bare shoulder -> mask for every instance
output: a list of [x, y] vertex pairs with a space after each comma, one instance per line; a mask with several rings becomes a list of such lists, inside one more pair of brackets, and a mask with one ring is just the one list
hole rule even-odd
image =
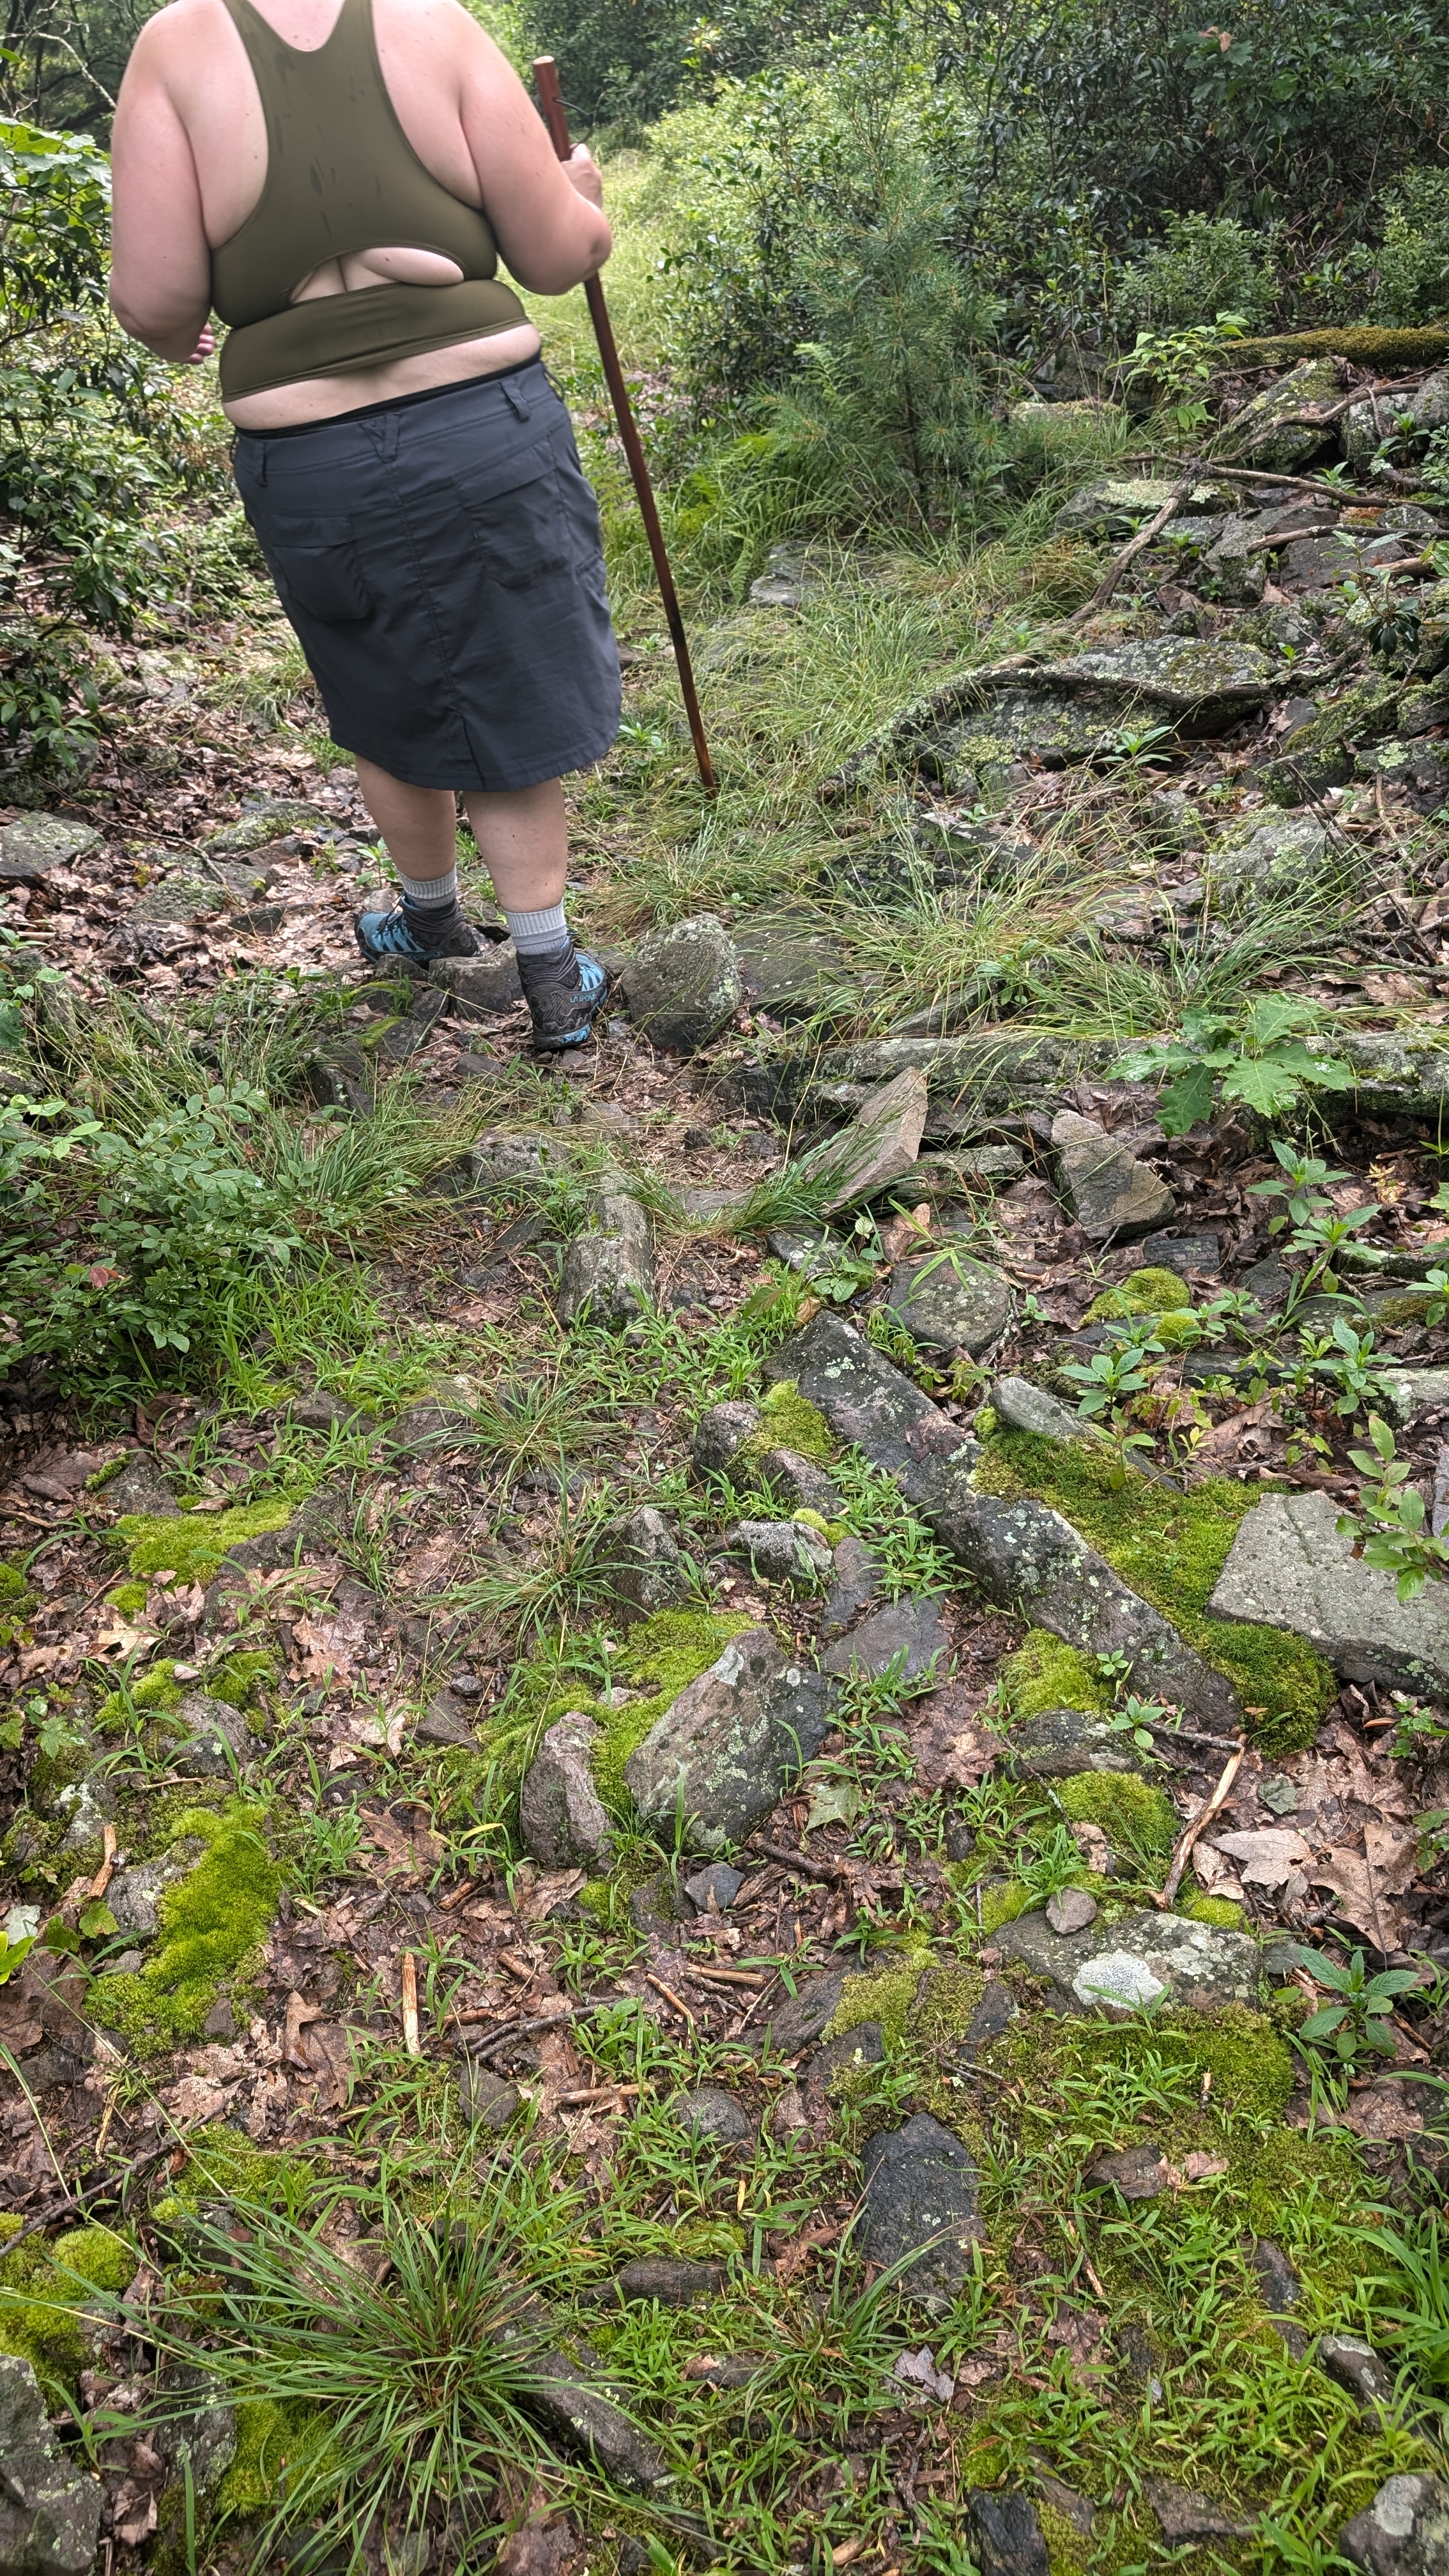
[[193, 62], [199, 50], [214, 42], [219, 30], [231, 24], [222, 0], [172, 0], [148, 19], [140, 30], [129, 58], [129, 70], [164, 76], [169, 69]]
[[[425, 49], [436, 58], [448, 59], [474, 77], [501, 76], [511, 83], [514, 77], [503, 53], [479, 21], [457, 0], [374, 0], [375, 19], [381, 31], [409, 49]], [[177, 5], [197, 5], [199, 0], [177, 0]]]

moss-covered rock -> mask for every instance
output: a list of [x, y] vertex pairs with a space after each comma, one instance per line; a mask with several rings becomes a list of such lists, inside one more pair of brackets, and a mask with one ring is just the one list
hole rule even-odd
[[1168, 1268], [1147, 1266], [1131, 1274], [1125, 1281], [1102, 1292], [1088, 1308], [1086, 1321], [1125, 1319], [1143, 1314], [1157, 1316], [1189, 1309], [1192, 1302], [1191, 1293], [1185, 1282]]
[[293, 1516], [290, 1504], [273, 1501], [238, 1507], [218, 1514], [183, 1513], [176, 1517], [156, 1518], [128, 1514], [119, 1518], [111, 1535], [113, 1543], [125, 1548], [129, 1573], [139, 1577], [169, 1576], [180, 1583], [205, 1585], [212, 1580], [229, 1551], [240, 1543], [283, 1528]]
[[1105, 1715], [1110, 1705], [1109, 1689], [1089, 1658], [1045, 1629], [1030, 1629], [1018, 1649], [1002, 1663], [998, 1677], [1007, 1709], [1013, 1720], [1024, 1720], [1057, 1708], [1071, 1708], [1093, 1715]]
[[91, 2347], [94, 2330], [89, 2323], [93, 2292], [115, 2294], [134, 2278], [140, 2258], [133, 2241], [96, 2224], [66, 2233], [49, 2246], [34, 2237], [7, 2256], [4, 2241], [21, 2230], [20, 2217], [0, 2216], [0, 2308], [0, 2351], [29, 2362], [43, 2381], [58, 2377], [70, 2393]]
[[263, 1838], [264, 1812], [235, 1800], [219, 1815], [203, 1807], [184, 1809], [172, 1821], [171, 1842], [195, 1835], [205, 1847], [195, 1867], [157, 1899], [158, 1939], [153, 1955], [139, 1972], [99, 1980], [94, 1992], [96, 2017], [121, 2031], [138, 2055], [147, 2055], [197, 2035], [224, 1985], [234, 1992], [248, 1981], [280, 1896], [281, 1876]]
[[752, 1470], [771, 1451], [784, 1448], [823, 1466], [831, 1462], [838, 1453], [838, 1445], [823, 1414], [801, 1394], [794, 1380], [782, 1380], [770, 1387], [761, 1400], [759, 1426], [744, 1442], [737, 1453], [737, 1466]]
[[1178, 1818], [1162, 1790], [1130, 1773], [1084, 1772], [1055, 1783], [1057, 1801], [1071, 1822], [1090, 1822], [1100, 1828], [1113, 1848], [1147, 1865], [1167, 1859], [1178, 1833]]

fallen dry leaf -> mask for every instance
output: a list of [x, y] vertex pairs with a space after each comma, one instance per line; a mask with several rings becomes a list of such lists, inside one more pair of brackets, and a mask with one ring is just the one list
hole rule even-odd
[[306, 2025], [322, 2018], [322, 2008], [308, 2004], [298, 1992], [294, 1991], [287, 1998], [282, 2049], [283, 2062], [292, 2065], [305, 2065], [306, 2061], [298, 2054], [300, 2037]]
[[178, 2124], [186, 2126], [216, 2118], [228, 2107], [236, 2086], [225, 2086], [206, 2077], [192, 2074], [184, 2077], [161, 2093], [160, 2099]]
[[1228, 2159], [1221, 2157], [1216, 2157], [1201, 2151], [1193, 2151], [1184, 2158], [1182, 2168], [1182, 2178], [1185, 2183], [1192, 2184], [1217, 2177], [1228, 2170]]
[[116, 2541], [123, 2547], [136, 2548], [156, 2529], [158, 2511], [156, 2493], [129, 2477], [117, 2492], [113, 2507], [113, 2531]]
[[1362, 2138], [1383, 2141], [1398, 2141], [1417, 2136], [1424, 2127], [1424, 2116], [1406, 2097], [1407, 2088], [1397, 2084], [1388, 2084], [1351, 2097], [1347, 2108], [1340, 2116], [1338, 2124], [1347, 2127]]
[[1283, 1884], [1292, 1872], [1308, 1870], [1314, 1855], [1300, 1833], [1290, 1827], [1216, 1833], [1212, 1838], [1213, 1848], [1240, 1863], [1243, 1883], [1272, 1889]]
[[570, 1897], [585, 1883], [586, 1874], [582, 1867], [541, 1874], [523, 1897], [519, 1907], [520, 1918], [529, 1922], [540, 1922]]
[[837, 2241], [841, 2231], [839, 2223], [818, 2215], [788, 2240], [775, 2257], [776, 2279], [787, 2285], [802, 2271], [815, 2252]]
[[1402, 1910], [1392, 1900], [1406, 1887], [1412, 1874], [1413, 1837], [1408, 1837], [1410, 1869], [1378, 1870], [1368, 1858], [1341, 1846], [1313, 1864], [1306, 1874], [1314, 1885], [1328, 1887], [1337, 1899], [1337, 1911], [1384, 1955], [1403, 1946], [1406, 1925]]

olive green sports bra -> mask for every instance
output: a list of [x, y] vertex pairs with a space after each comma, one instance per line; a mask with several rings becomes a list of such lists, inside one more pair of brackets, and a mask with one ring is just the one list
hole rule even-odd
[[[220, 358], [221, 394], [229, 400], [301, 380], [381, 367], [405, 356], [514, 328], [529, 318], [514, 291], [497, 279], [498, 249], [485, 213], [458, 200], [427, 171], [407, 139], [382, 77], [369, 0], [346, 0], [324, 45], [304, 52], [286, 44], [248, 0], [224, 0], [252, 64], [265, 119], [269, 160], [261, 198], [239, 230], [211, 253], [211, 290], [214, 312], [231, 327]], [[438, 286], [390, 283], [289, 303], [295, 287], [326, 260], [393, 245], [424, 249], [446, 256], [463, 270], [462, 281]]]

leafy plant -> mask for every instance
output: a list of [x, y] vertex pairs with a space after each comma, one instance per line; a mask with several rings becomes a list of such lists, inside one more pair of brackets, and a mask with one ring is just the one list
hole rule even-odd
[[1371, 1450], [1351, 1450], [1350, 1459], [1365, 1481], [1359, 1488], [1359, 1512], [1346, 1511], [1335, 1524], [1339, 1532], [1354, 1537], [1354, 1553], [1371, 1566], [1393, 1573], [1400, 1602], [1415, 1598], [1428, 1580], [1449, 1578], [1449, 1536], [1435, 1536], [1430, 1527], [1423, 1496], [1410, 1481], [1411, 1464], [1398, 1456], [1393, 1431], [1381, 1417], [1371, 1414], [1368, 1426]]
[[1351, 1089], [1354, 1081], [1352, 1070], [1338, 1059], [1310, 1051], [1303, 1040], [1321, 1021], [1317, 1009], [1285, 995], [1258, 993], [1235, 1012], [1207, 1008], [1186, 1010], [1178, 1037], [1156, 1039], [1129, 1049], [1115, 1070], [1126, 1080], [1172, 1077], [1158, 1097], [1164, 1132], [1177, 1137], [1211, 1116], [1216, 1088], [1220, 1085], [1223, 1101], [1238, 1101], [1268, 1117], [1296, 1107], [1306, 1093]]
[[1319, 1984], [1339, 1999], [1315, 2011], [1301, 2024], [1296, 2037], [1333, 2058], [1346, 2070], [1361, 2064], [1366, 2054], [1393, 2057], [1396, 2052], [1390, 2019], [1395, 1998], [1416, 1986], [1419, 1973], [1413, 1969], [1390, 1969], [1368, 1976], [1363, 1950], [1355, 1950], [1348, 1964], [1298, 1945], [1297, 1958]]
[[4, 1985], [23, 1963], [34, 1945], [34, 1935], [11, 1941], [4, 1929], [0, 1927], [0, 1985]]
[[1150, 1392], [1154, 1377], [1148, 1360], [1165, 1356], [1165, 1345], [1156, 1332], [1157, 1318], [1145, 1315], [1123, 1324], [1108, 1324], [1106, 1345], [1086, 1362], [1067, 1362], [1060, 1373], [1078, 1387], [1077, 1411], [1084, 1420], [1098, 1423], [1109, 1434], [1117, 1450], [1119, 1475], [1125, 1479], [1129, 1451], [1152, 1447], [1150, 1433], [1129, 1428], [1135, 1403]]
[[1332, 1265], [1347, 1244], [1382, 1212], [1377, 1202], [1346, 1212], [1338, 1211], [1326, 1186], [1347, 1179], [1347, 1174], [1274, 1138], [1270, 1149], [1288, 1178], [1252, 1184], [1252, 1194], [1286, 1203], [1270, 1219], [1269, 1230], [1274, 1236], [1287, 1232], [1287, 1249], [1308, 1256], [1308, 1266], [1296, 1279], [1287, 1315], [1316, 1287], [1332, 1288], [1336, 1285]]
[[1243, 336], [1249, 325], [1242, 313], [1220, 311], [1212, 324], [1199, 323], [1166, 332], [1139, 330], [1127, 371], [1130, 380], [1146, 376], [1156, 387], [1170, 424], [1183, 436], [1202, 428], [1210, 417], [1203, 390], [1222, 361], [1226, 345]]
[[1361, 1332], [1345, 1317], [1337, 1317], [1327, 1338], [1304, 1330], [1300, 1335], [1300, 1344], [1316, 1375], [1334, 1391], [1334, 1412], [1344, 1419], [1351, 1418], [1386, 1396], [1387, 1382], [1385, 1357], [1376, 1351], [1372, 1330]]

